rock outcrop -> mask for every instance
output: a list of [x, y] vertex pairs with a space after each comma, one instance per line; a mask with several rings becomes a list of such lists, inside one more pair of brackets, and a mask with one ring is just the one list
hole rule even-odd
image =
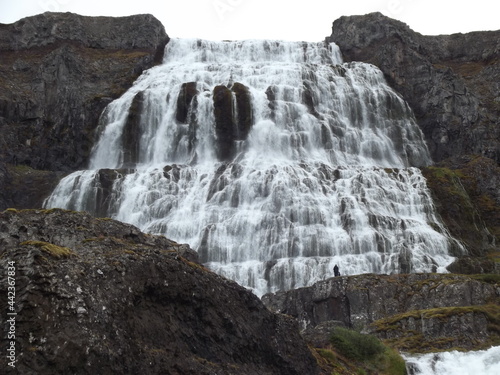
[[[94, 219], [89, 214], [56, 210], [7, 210], [0, 214], [0, 266], [2, 270], [0, 311], [5, 314], [12, 305], [17, 313], [14, 326], [15, 342], [15, 373], [24, 374], [200, 374], [318, 374], [319, 370], [315, 359], [300, 335], [296, 321], [290, 317], [270, 312], [255, 295], [240, 286], [209, 271], [197, 263], [196, 254], [186, 245], [180, 245], [163, 237], [143, 234], [135, 227], [108, 219]], [[8, 304], [7, 287], [14, 284], [15, 296], [14, 303]], [[2, 354], [0, 365], [7, 369], [7, 356]], [[7, 273], [9, 264], [14, 268], [9, 279]]]
[[214, 114], [215, 120], [215, 130], [217, 137], [217, 157], [222, 161], [232, 160], [235, 156], [237, 152], [237, 142], [246, 139], [251, 128], [252, 122], [251, 96], [247, 87], [239, 82], [236, 82], [229, 87], [222, 85], [216, 86], [213, 91]]
[[315, 284], [311, 287], [265, 295], [262, 300], [271, 310], [296, 317], [309, 340], [318, 345], [326, 345], [333, 325], [361, 328], [387, 340], [400, 349], [422, 352], [458, 348], [469, 350], [500, 344], [499, 317], [500, 301], [500, 277], [491, 275], [469, 277], [464, 275], [442, 274], [413, 274], [409, 275], [364, 275], [332, 278]]
[[[169, 39], [162, 24], [151, 15], [141, 15], [126, 17], [86, 17], [69, 13], [43, 13], [8, 25], [0, 24], [0, 103], [0, 162], [6, 171], [19, 164], [35, 170], [58, 171], [68, 172], [84, 167], [94, 142], [94, 131], [105, 106], [124, 92], [143, 71], [161, 62], [165, 45]], [[0, 210], [9, 206], [24, 207], [40, 207], [40, 199], [19, 201], [12, 194], [0, 202]], [[23, 185], [10, 186], [0, 177], [0, 183], [3, 189], [15, 193], [23, 189]], [[51, 178], [46, 180], [47, 190], [45, 196], [52, 190]]]
[[361, 16], [341, 17], [333, 23], [332, 34], [327, 40], [338, 44], [345, 59], [372, 63], [382, 70], [391, 86], [399, 92], [411, 106], [424, 133], [434, 160], [439, 161], [451, 157], [469, 154], [478, 154], [500, 162], [500, 99], [498, 95], [500, 91], [500, 30], [436, 36], [425, 36], [411, 30], [406, 24], [377, 13]]

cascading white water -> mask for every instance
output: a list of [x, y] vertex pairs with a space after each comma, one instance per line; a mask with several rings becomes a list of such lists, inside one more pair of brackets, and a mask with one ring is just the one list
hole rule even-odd
[[[305, 286], [333, 275], [333, 265], [338, 264], [342, 274], [408, 272], [420, 272], [442, 269], [453, 260], [448, 251], [453, 242], [435, 214], [431, 198], [418, 167], [430, 164], [428, 151], [409, 107], [385, 82], [382, 73], [374, 66], [361, 63], [342, 63], [338, 49], [334, 44], [272, 41], [214, 42], [197, 40], [170, 40], [163, 64], [145, 72], [129, 91], [109, 105], [103, 114], [99, 140], [93, 151], [89, 170], [76, 172], [63, 179], [46, 202], [46, 206], [88, 211], [131, 223], [148, 232], [164, 234], [175, 241], [189, 243], [211, 269], [252, 289], [257, 294]], [[223, 128], [235, 138], [228, 142], [218, 130], [221, 109], [215, 104], [220, 92], [231, 95], [229, 121], [234, 128]], [[251, 108], [245, 120], [250, 129], [241, 126], [245, 106], [238, 105], [246, 94]], [[103, 194], [103, 174], [112, 175], [112, 193]], [[132, 108], [140, 108], [134, 127], [130, 127]], [[185, 99], [190, 86], [192, 98]]]
[[496, 375], [500, 374], [500, 345], [487, 350], [466, 352], [455, 351], [439, 353], [433, 353], [422, 355], [403, 355], [407, 365], [409, 375], [448, 375], [452, 374], [469, 375]]

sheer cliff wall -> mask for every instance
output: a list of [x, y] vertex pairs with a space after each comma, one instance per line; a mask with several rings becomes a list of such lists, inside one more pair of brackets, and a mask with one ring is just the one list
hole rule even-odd
[[0, 208], [11, 207], [40, 207], [43, 200], [53, 187], [60, 175], [53, 172], [69, 172], [81, 168], [87, 163], [101, 112], [109, 102], [121, 95], [143, 71], [162, 61], [165, 46], [169, 39], [162, 24], [151, 15], [139, 15], [127, 17], [86, 17], [69, 13], [46, 13], [22, 19], [12, 24], [0, 24], [0, 146]]

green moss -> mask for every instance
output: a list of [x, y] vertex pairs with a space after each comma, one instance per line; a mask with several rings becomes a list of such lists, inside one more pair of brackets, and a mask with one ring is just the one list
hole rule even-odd
[[317, 351], [321, 357], [328, 361], [329, 362], [333, 363], [337, 360], [335, 355], [331, 350], [325, 349], [317, 349]]
[[374, 336], [360, 333], [354, 330], [338, 327], [332, 331], [331, 342], [331, 347], [327, 348], [315, 349], [318, 364], [325, 370], [325, 373], [336, 374], [373, 374], [402, 375], [406, 373], [406, 368], [404, 360], [400, 355], [398, 351], [386, 345]]
[[484, 313], [491, 319], [500, 323], [500, 309], [498, 304], [489, 304], [487, 305], [464, 306], [450, 307], [443, 307], [410, 311], [400, 314], [393, 315], [393, 316], [375, 321], [373, 324], [377, 331], [387, 331], [389, 327], [405, 319], [412, 318], [420, 319], [445, 318], [455, 315], [461, 315], [469, 313]]
[[69, 248], [56, 245], [47, 242], [41, 241], [37, 241], [33, 240], [31, 241], [24, 241], [19, 245], [26, 246], [34, 246], [38, 247], [43, 251], [56, 258], [65, 258], [75, 254]]
[[332, 344], [341, 354], [350, 359], [364, 361], [372, 358], [376, 355], [385, 351], [385, 348], [381, 342], [374, 336], [360, 333], [356, 331], [340, 327], [338, 327], [333, 330], [330, 340]]
[[[414, 310], [375, 321], [372, 325], [378, 333], [394, 331], [402, 331], [401, 321], [412, 318], [417, 320], [426, 319], [432, 319], [447, 320], [453, 316], [459, 316], [470, 313], [479, 314], [484, 314], [488, 320], [489, 339], [482, 343], [477, 343], [477, 349], [497, 344], [500, 340], [498, 333], [500, 330], [500, 306], [496, 303], [491, 303], [486, 305], [454, 307], [446, 307], [418, 310]], [[461, 337], [425, 337], [418, 331], [405, 330], [399, 337], [385, 340], [385, 343], [393, 347], [410, 352], [417, 352], [421, 353], [430, 352], [436, 352], [444, 350], [450, 350], [451, 346]], [[468, 348], [453, 348], [453, 350], [464, 350]], [[470, 341], [470, 339], [462, 338], [466, 341]]]
[[480, 281], [492, 284], [496, 284], [500, 283], [500, 275], [498, 274], [478, 274], [476, 275], [470, 275], [470, 277]]
[[492, 251], [487, 254], [488, 259], [489, 259], [495, 262], [496, 263], [500, 263], [500, 251]]

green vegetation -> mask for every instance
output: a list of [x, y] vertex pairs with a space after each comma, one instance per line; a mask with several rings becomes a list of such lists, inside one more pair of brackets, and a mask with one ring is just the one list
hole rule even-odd
[[453, 317], [457, 317], [467, 314], [482, 314], [488, 319], [488, 329], [491, 339], [475, 346], [478, 349], [500, 344], [500, 313], [499, 304], [493, 303], [484, 305], [431, 308], [432, 309], [414, 310], [375, 321], [372, 325], [374, 326], [377, 332], [384, 332], [404, 330], [405, 335], [397, 335], [399, 338], [384, 340], [387, 344], [398, 349], [410, 352], [424, 353], [429, 352], [437, 352], [445, 350], [464, 350], [468, 348], [452, 347], [454, 343], [461, 337], [426, 337], [422, 335], [420, 331], [411, 331], [402, 324], [404, 320], [411, 319], [419, 320], [419, 321], [432, 319], [447, 320]]
[[344, 328], [338, 327], [333, 330], [330, 340], [335, 349], [340, 353], [347, 358], [354, 360], [362, 361], [373, 358], [376, 355], [384, 352], [386, 347], [374, 336], [360, 333], [356, 331]]
[[33, 240], [31, 241], [24, 241], [19, 245], [26, 246], [34, 246], [38, 247], [43, 251], [56, 258], [65, 258], [75, 254], [69, 248], [56, 245], [47, 242], [41, 241], [37, 241]]
[[374, 336], [360, 333], [357, 331], [339, 327], [333, 330], [330, 340], [332, 348], [316, 349], [318, 364], [331, 374], [370, 374], [393, 375], [402, 375], [406, 373], [405, 363], [403, 359], [396, 350], [385, 345]]
[[479, 274], [475, 275], [470, 275], [471, 278], [484, 282], [492, 284], [495, 284], [500, 283], [500, 274]]

